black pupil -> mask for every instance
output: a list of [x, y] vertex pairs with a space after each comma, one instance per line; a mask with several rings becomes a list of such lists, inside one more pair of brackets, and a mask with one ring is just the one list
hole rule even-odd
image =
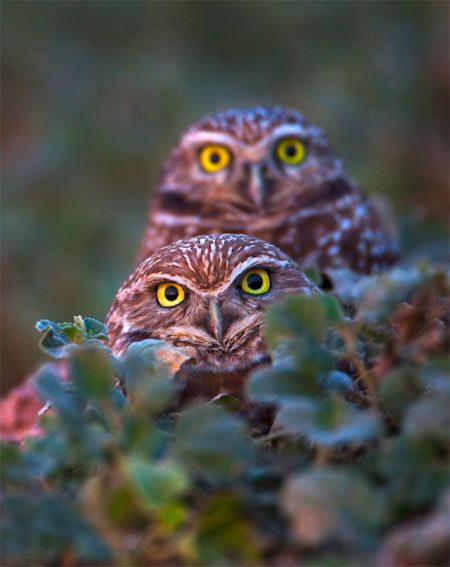
[[297, 150], [296, 146], [292, 145], [288, 145], [285, 150], [287, 156], [292, 157], [293, 157], [297, 154]]
[[165, 296], [168, 301], [175, 301], [178, 297], [179, 293], [177, 288], [174, 286], [168, 286], [165, 291]]
[[210, 161], [215, 164], [217, 164], [220, 160], [220, 155], [216, 152], [212, 152], [210, 156]]
[[250, 274], [247, 279], [247, 284], [249, 288], [253, 290], [257, 290], [261, 288], [263, 284], [263, 282], [262, 278], [259, 274], [253, 273], [255, 274]]

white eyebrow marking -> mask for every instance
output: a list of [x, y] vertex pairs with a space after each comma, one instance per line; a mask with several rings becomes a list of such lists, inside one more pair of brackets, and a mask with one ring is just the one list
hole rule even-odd
[[206, 290], [198, 288], [191, 279], [182, 276], [160, 272], [152, 273], [151, 276], [142, 280], [142, 286], [147, 287], [149, 282], [157, 283], [159, 281], [165, 281], [178, 283], [187, 289], [201, 296], [213, 296], [219, 294], [227, 288], [236, 279], [243, 273], [249, 269], [256, 266], [260, 266], [265, 264], [280, 267], [286, 267], [291, 265], [290, 260], [281, 260], [269, 255], [261, 256], [249, 258], [237, 265], [224, 282], [213, 290]]
[[218, 144], [225, 145], [229, 146], [236, 145], [236, 139], [229, 135], [225, 133], [210, 131], [201, 131], [187, 132], [182, 138], [182, 144]]
[[271, 143], [274, 137], [296, 136], [303, 137], [308, 137], [314, 135], [323, 135], [322, 129], [314, 126], [303, 126], [299, 124], [285, 124], [276, 128], [270, 133], [256, 143], [248, 144], [231, 136], [224, 132], [203, 130], [188, 132], [182, 137], [182, 144], [198, 144], [215, 143], [230, 146], [237, 146], [246, 147], [251, 146], [257, 148], [262, 147], [267, 145], [268, 139]]
[[271, 135], [272, 139], [275, 137], [279, 137], [294, 136], [305, 137], [312, 134], [315, 128], [309, 127], [305, 127], [301, 125], [297, 124], [285, 124], [278, 127], [273, 130]]
[[[265, 256], [251, 257], [237, 265], [228, 277], [226, 281], [220, 286], [213, 291], [212, 294], [217, 294], [221, 292], [225, 289], [236, 279], [242, 274], [249, 269], [256, 266], [260, 266], [266, 264], [271, 265], [275, 265], [278, 267], [286, 267], [292, 264], [289, 260], [280, 260], [272, 256], [267, 255]], [[202, 292], [207, 294], [212, 292]]]

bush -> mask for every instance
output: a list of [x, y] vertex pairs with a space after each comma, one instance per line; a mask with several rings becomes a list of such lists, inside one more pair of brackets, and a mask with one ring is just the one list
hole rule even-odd
[[[252, 565], [257, 564], [358, 565], [444, 565], [448, 563], [448, 447], [449, 439], [448, 318], [448, 284], [444, 273], [436, 267], [422, 266], [407, 271], [396, 269], [383, 276], [364, 279], [347, 298], [358, 306], [353, 322], [348, 321], [334, 296], [309, 297], [291, 296], [268, 310], [267, 337], [273, 351], [274, 365], [252, 374], [248, 393], [258, 403], [276, 403], [278, 414], [268, 435], [249, 424], [230, 395], [174, 413], [167, 412], [177, 388], [172, 374], [181, 363], [176, 349], [159, 341], [136, 342], [123, 360], [113, 357], [106, 345], [106, 329], [93, 319], [76, 317], [73, 323], [38, 322], [43, 350], [62, 362], [42, 368], [34, 381], [41, 397], [49, 402], [40, 423], [42, 434], [19, 444], [2, 443], [2, 554], [5, 565]], [[127, 389], [127, 398], [115, 384], [116, 379]], [[71, 380], [60, 381], [64, 371]]]

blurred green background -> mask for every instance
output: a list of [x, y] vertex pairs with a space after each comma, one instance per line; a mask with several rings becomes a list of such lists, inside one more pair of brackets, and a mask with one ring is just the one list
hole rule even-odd
[[2, 1], [2, 177], [3, 203], [1, 216], [3, 293], [2, 312], [2, 390], [25, 376], [40, 360], [34, 323], [38, 319], [70, 320], [75, 313], [103, 319], [117, 289], [131, 269], [145, 223], [147, 203], [165, 157], [181, 131], [202, 114], [234, 106], [284, 104], [297, 108], [326, 129], [350, 172], [368, 192], [386, 196], [393, 204], [401, 224], [403, 248], [434, 259], [446, 261], [448, 220], [448, 2], [10, 2]]

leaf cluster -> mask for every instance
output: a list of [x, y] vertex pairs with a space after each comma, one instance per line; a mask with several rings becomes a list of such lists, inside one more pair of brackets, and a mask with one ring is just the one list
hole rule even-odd
[[178, 388], [173, 372], [181, 362], [175, 348], [158, 340], [135, 343], [126, 356], [118, 360], [105, 345], [106, 329], [93, 319], [77, 317], [72, 325], [40, 321], [41, 347], [63, 364], [70, 381], [62, 381], [58, 366], [46, 366], [36, 375], [36, 387], [49, 408], [40, 419], [43, 433], [20, 444], [2, 443], [1, 465], [3, 486], [2, 559], [7, 565], [213, 565], [296, 564], [443, 565], [448, 563], [447, 510], [449, 490], [448, 461], [449, 432], [448, 311], [448, 280], [439, 268], [421, 265], [403, 276], [396, 270], [377, 278], [369, 278], [351, 293], [356, 312], [352, 322], [345, 315], [339, 299], [331, 295], [311, 297], [289, 296], [268, 311], [266, 335], [273, 354], [273, 365], [253, 373], [247, 389], [253, 404], [276, 406], [276, 417], [269, 433], [262, 435], [240, 410], [230, 395], [175, 411], [170, 409]]

